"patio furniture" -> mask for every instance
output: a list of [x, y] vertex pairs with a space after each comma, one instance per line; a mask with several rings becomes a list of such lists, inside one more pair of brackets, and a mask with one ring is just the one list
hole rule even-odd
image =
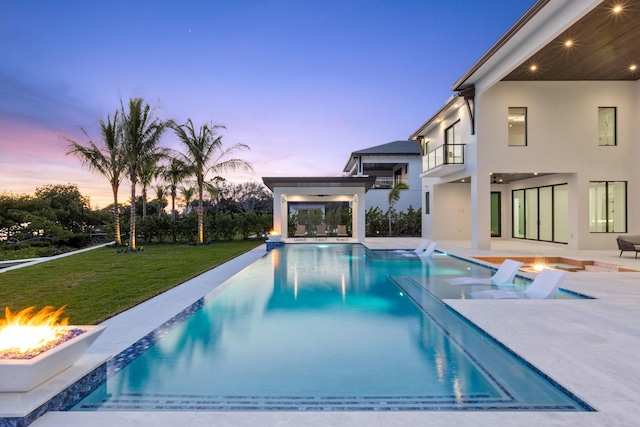
[[337, 236], [338, 240], [341, 240], [341, 238], [348, 238], [348, 234], [347, 232], [346, 225], [338, 225], [337, 232]]
[[424, 250], [419, 250], [421, 245], [413, 251], [407, 251], [404, 253], [399, 253], [403, 256], [408, 257], [413, 257], [417, 256], [421, 258], [426, 258], [432, 255], [435, 250], [437, 243], [436, 242], [432, 242], [424, 241], [428, 243]]
[[512, 283], [517, 272], [523, 263], [515, 260], [505, 259], [495, 274], [488, 278], [468, 277], [467, 276], [444, 280], [451, 285], [469, 285], [490, 284], [494, 284], [498, 285]]
[[543, 269], [536, 277], [526, 290], [521, 292], [509, 291], [498, 289], [487, 290], [467, 293], [471, 298], [478, 299], [553, 299], [560, 283], [568, 273], [549, 269]]
[[395, 253], [404, 254], [409, 254], [409, 256], [423, 252], [427, 247], [429, 243], [429, 240], [427, 240], [423, 239], [417, 246], [415, 249], [411, 250], [400, 249], [394, 250]]
[[316, 228], [316, 239], [319, 240], [321, 239], [326, 240], [327, 235], [326, 232], [326, 226], [322, 225], [318, 225]]
[[296, 231], [294, 235], [294, 240], [304, 240], [306, 237], [306, 226], [304, 225], [298, 225], [296, 229]]
[[632, 235], [628, 236], [618, 236], [617, 239], [618, 248], [620, 251], [619, 257], [621, 257], [624, 251], [634, 251], [636, 260], [638, 257], [638, 252], [640, 252], [640, 235]]

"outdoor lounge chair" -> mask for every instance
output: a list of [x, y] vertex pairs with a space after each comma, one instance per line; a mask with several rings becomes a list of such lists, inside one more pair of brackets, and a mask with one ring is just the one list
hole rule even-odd
[[529, 287], [522, 292], [518, 292], [502, 290], [487, 290], [467, 293], [469, 296], [475, 299], [553, 299], [560, 283], [568, 273], [549, 269], [543, 269], [536, 277]]
[[638, 252], [640, 252], [640, 236], [623, 236], [621, 235], [617, 237], [618, 250], [619, 248], [620, 252], [619, 258], [624, 251], [634, 251], [636, 260], [638, 257]]
[[337, 232], [337, 237], [338, 239], [343, 238], [348, 238], [348, 234], [347, 232], [346, 225], [338, 225]]
[[468, 277], [461, 277], [444, 280], [451, 285], [469, 285], [492, 284], [500, 285], [512, 283], [517, 272], [523, 263], [515, 260], [505, 259], [495, 274], [488, 278]]
[[316, 239], [318, 239], [322, 238], [326, 240], [327, 235], [326, 232], [326, 226], [322, 225], [318, 225], [316, 228]]
[[432, 255], [435, 250], [437, 243], [436, 242], [432, 242], [424, 241], [428, 243], [425, 249], [421, 251], [418, 251], [419, 248], [416, 249], [416, 251], [408, 251], [404, 253], [401, 253], [402, 256], [409, 257], [415, 257], [426, 258]]
[[294, 235], [294, 239], [297, 240], [306, 238], [306, 226], [304, 225], [298, 225], [296, 229], [296, 231]]
[[411, 257], [414, 254], [418, 254], [424, 251], [427, 247], [429, 243], [429, 240], [423, 239], [418, 245], [415, 249], [411, 250], [400, 249], [394, 250], [395, 253], [404, 254], [410, 254]]

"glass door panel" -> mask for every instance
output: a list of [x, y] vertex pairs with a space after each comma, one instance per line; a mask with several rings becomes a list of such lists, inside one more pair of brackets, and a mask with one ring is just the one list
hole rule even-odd
[[554, 241], [558, 243], [568, 243], [568, 209], [569, 205], [568, 198], [568, 184], [563, 185], [558, 185], [554, 187], [553, 222], [554, 220]]
[[538, 213], [538, 189], [525, 189], [525, 238], [528, 239], [538, 239], [538, 226], [539, 222]]
[[513, 192], [513, 238], [525, 238], [525, 195], [524, 190], [517, 190]]
[[553, 241], [553, 187], [541, 187], [539, 190], [539, 240], [546, 241]]
[[491, 237], [500, 237], [501, 235], [501, 192], [491, 192]]

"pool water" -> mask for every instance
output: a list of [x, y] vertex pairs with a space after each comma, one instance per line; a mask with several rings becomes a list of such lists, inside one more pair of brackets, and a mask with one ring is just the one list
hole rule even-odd
[[464, 287], [447, 285], [442, 279], [463, 275], [491, 275], [488, 269], [441, 254], [426, 260], [401, 256], [392, 252], [370, 251], [360, 245], [344, 244], [332, 245], [300, 244], [275, 249], [223, 285], [224, 289], [209, 297], [203, 307], [111, 377], [94, 392], [75, 406], [73, 410], [478, 410], [535, 410], [578, 411], [591, 409], [445, 306], [441, 298], [464, 297]]

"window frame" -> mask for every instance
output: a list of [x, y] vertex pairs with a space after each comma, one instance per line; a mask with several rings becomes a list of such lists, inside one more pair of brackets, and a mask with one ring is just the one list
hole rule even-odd
[[[617, 107], [613, 106], [599, 106], [598, 109], [598, 146], [617, 146]], [[601, 130], [600, 125], [600, 111], [605, 109], [609, 109], [613, 110], [613, 144], [605, 144], [601, 143], [601, 138], [602, 138], [600, 130]]]
[[610, 184], [623, 183], [624, 185], [624, 210], [625, 208], [624, 217], [624, 230], [609, 230], [609, 209], [605, 209], [605, 231], [591, 231], [591, 224], [592, 220], [591, 215], [591, 204], [592, 206], [591, 194], [589, 194], [589, 230], [590, 234], [605, 234], [628, 233], [628, 204], [629, 200], [628, 189], [628, 181], [603, 181], [599, 180], [597, 181], [589, 181], [589, 190], [591, 190], [591, 184], [596, 183], [605, 184], [605, 203], [608, 207], [610, 199], [610, 194], [609, 190]]
[[[524, 147], [528, 146], [528, 107], [517, 107], [508, 107], [508, 118], [507, 122], [508, 126], [507, 131], [507, 142], [509, 147]], [[519, 109], [523, 110], [524, 114], [524, 144], [511, 144], [511, 137], [510, 133], [511, 125], [509, 122], [509, 117], [510, 119], [512, 109]]]

